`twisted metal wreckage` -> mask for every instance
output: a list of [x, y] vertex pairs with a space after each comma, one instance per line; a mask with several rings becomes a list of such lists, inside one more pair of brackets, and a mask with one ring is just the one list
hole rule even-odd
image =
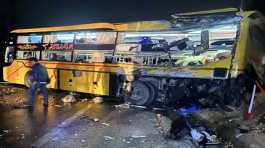
[[[147, 53], [153, 55], [143, 57], [143, 51], [146, 45], [142, 45], [142, 51], [136, 54], [135, 59], [135, 63], [140, 63], [136, 59], [141, 59], [142, 67], [134, 71], [135, 80], [130, 84], [124, 85], [124, 90], [129, 90], [124, 93], [128, 101], [140, 105], [151, 105], [154, 101], [162, 103], [168, 106], [188, 106], [194, 103], [213, 107], [217, 105], [219, 106], [228, 105], [239, 106], [247, 91], [247, 84], [252, 84], [251, 80], [246, 72], [250, 69], [243, 68], [246, 64], [245, 57], [246, 49], [250, 47], [245, 41], [247, 37], [244, 36], [248, 31], [246, 27], [246, 20], [234, 13], [216, 13], [208, 15], [193, 15], [185, 14], [173, 15], [173, 27], [177, 34], [178, 39], [168, 43], [171, 39], [164, 40], [162, 33], [156, 38], [162, 38], [158, 43], [151, 47], [157, 54]], [[149, 40], [156, 40], [155, 35]], [[160, 52], [158, 55], [157, 51], [164, 51], [164, 54]], [[130, 87], [129, 89], [125, 87]]]

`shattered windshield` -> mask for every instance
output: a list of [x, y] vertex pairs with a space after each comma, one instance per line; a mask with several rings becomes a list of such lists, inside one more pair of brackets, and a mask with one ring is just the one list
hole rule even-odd
[[172, 28], [167, 30], [131, 32], [123, 32], [119, 33], [118, 43], [116, 50], [117, 53], [123, 53], [123, 57], [127, 54], [137, 53], [135, 57], [131, 60], [135, 63], [146, 65], [153, 65], [162, 66], [170, 64], [174, 66], [200, 66], [226, 59], [231, 55], [231, 50], [234, 46], [238, 29], [239, 29], [239, 23], [241, 18], [237, 16], [221, 16], [184, 17], [175, 18]]

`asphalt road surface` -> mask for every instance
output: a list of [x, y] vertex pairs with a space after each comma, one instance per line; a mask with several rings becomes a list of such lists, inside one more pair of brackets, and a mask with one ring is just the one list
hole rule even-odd
[[60, 92], [50, 91], [49, 102], [49, 106], [46, 110], [42, 105], [42, 97], [38, 96], [35, 103], [34, 109], [20, 108], [20, 104], [25, 101], [26, 95], [26, 89], [7, 85], [0, 88], [1, 93], [0, 100], [0, 148], [10, 148], [36, 147], [51, 148], [55, 147], [70, 148], [80, 147], [95, 148], [110, 148], [114, 147], [118, 148], [129, 147], [156, 147], [160, 148], [169, 147], [193, 147], [189, 140], [180, 142], [169, 140], [165, 138], [168, 129], [171, 121], [167, 118], [161, 115], [156, 111], [146, 110], [139, 108], [131, 108], [125, 105], [116, 106], [122, 103], [121, 102], [115, 101], [106, 101], [101, 104], [94, 103], [89, 97], [82, 95], [77, 96], [78, 101], [74, 103], [62, 103], [61, 98], [67, 94], [64, 92]]

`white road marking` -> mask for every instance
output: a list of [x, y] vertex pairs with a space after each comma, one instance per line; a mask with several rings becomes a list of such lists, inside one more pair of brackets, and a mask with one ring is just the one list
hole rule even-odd
[[53, 140], [54, 137], [63, 130], [64, 130], [63, 127], [67, 127], [68, 126], [74, 121], [78, 118], [82, 116], [86, 111], [92, 107], [92, 106], [90, 103], [87, 107], [77, 112], [72, 116], [62, 122], [58, 126], [54, 128], [49, 132], [44, 135], [34, 142], [33, 143], [31, 146], [31, 147], [38, 148], [43, 146], [50, 141]]

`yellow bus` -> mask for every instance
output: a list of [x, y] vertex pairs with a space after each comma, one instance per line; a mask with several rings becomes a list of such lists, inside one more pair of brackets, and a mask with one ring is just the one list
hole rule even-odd
[[118, 24], [100, 23], [55, 27], [24, 29], [12, 30], [13, 44], [7, 48], [5, 56], [4, 80], [14, 84], [27, 84], [27, 72], [30, 68], [28, 58], [35, 56], [41, 63], [47, 67], [51, 82], [48, 86], [49, 88], [86, 93], [103, 96], [116, 96], [138, 105], [150, 105], [156, 103], [168, 105], [185, 105], [193, 103], [203, 103], [206, 99], [207, 104], [228, 104], [238, 106], [244, 96], [249, 74], [255, 73], [256, 78], [265, 80], [264, 65], [265, 61], [264, 50], [264, 39], [261, 34], [264, 30], [264, 17], [261, 13], [254, 11], [242, 12], [235, 8], [176, 14], [172, 14], [172, 20], [166, 21], [139, 22]]

